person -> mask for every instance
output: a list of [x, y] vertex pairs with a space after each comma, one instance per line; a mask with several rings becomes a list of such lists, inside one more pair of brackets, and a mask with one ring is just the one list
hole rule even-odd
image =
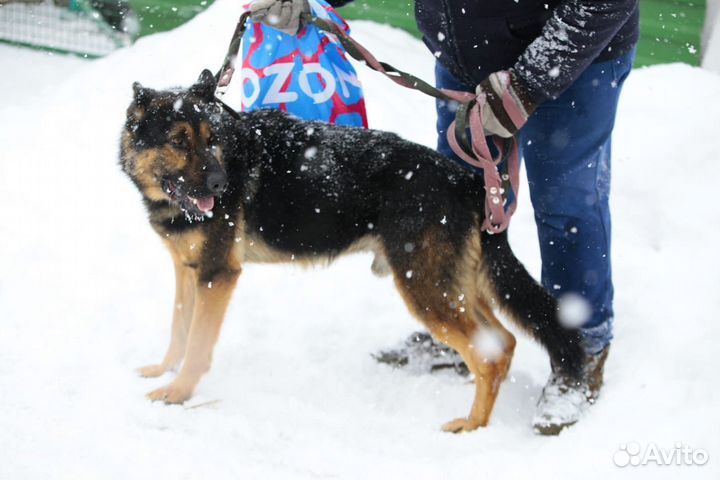
[[[609, 207], [612, 134], [621, 88], [631, 70], [639, 33], [639, 0], [519, 0], [415, 0], [416, 21], [426, 46], [436, 58], [436, 87], [486, 94], [488, 108], [484, 109], [483, 125], [487, 134], [503, 137], [517, 136], [527, 173], [541, 253], [543, 286], [574, 314], [572, 321], [582, 325], [582, 341], [586, 359], [581, 383], [567, 378], [553, 370], [539, 400], [533, 422], [536, 433], [555, 434], [575, 423], [598, 397], [613, 330], [613, 288], [611, 262], [611, 223]], [[307, 0], [256, 0], [251, 6], [253, 19], [295, 34], [300, 26], [300, 14], [307, 9]], [[438, 151], [470, 168], [453, 153], [445, 136], [458, 105], [437, 100]], [[418, 350], [443, 351], [420, 334], [405, 343]], [[327, 0], [336, 8], [352, 0]], [[396, 352], [406, 360], [413, 350]]]

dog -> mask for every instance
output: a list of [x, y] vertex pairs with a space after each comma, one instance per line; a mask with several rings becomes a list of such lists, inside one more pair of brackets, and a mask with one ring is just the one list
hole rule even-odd
[[[153, 377], [180, 368], [173, 382], [148, 394], [149, 399], [174, 404], [189, 399], [202, 375], [210, 368], [213, 351], [233, 289], [245, 262], [328, 263], [343, 253], [374, 251], [373, 272], [392, 275], [398, 290], [412, 314], [430, 331], [434, 338], [457, 350], [474, 376], [475, 395], [469, 415], [446, 423], [442, 429], [453, 432], [468, 431], [487, 425], [501, 382], [508, 373], [516, 342], [495, 316], [495, 310], [502, 310], [546, 348], [554, 370], [577, 378], [583, 357], [578, 330], [560, 325], [556, 300], [534, 281], [511, 251], [506, 233], [490, 234], [481, 230], [484, 214], [483, 179], [428, 148], [405, 140], [393, 133], [301, 120], [275, 109], [229, 114], [215, 98], [215, 77], [206, 69], [189, 89], [156, 91], [136, 83], [121, 137], [120, 166], [141, 192], [151, 225], [171, 253], [176, 275], [176, 296], [170, 344], [161, 363], [138, 369], [143, 377]], [[483, 338], [499, 339], [489, 353]]]

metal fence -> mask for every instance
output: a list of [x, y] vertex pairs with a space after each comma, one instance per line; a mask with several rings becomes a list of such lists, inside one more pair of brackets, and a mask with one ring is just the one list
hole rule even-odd
[[132, 11], [124, 0], [0, 0], [0, 41], [43, 49], [76, 54], [88, 57], [97, 57], [105, 55], [116, 49], [131, 44], [138, 31], [138, 23]]

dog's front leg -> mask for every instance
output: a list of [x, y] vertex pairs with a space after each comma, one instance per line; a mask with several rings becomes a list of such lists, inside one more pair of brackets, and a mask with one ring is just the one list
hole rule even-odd
[[185, 355], [188, 334], [193, 316], [196, 279], [196, 275], [193, 269], [183, 264], [181, 260], [175, 257], [174, 261], [176, 280], [176, 287], [170, 344], [164, 358], [160, 364], [150, 365], [137, 369], [142, 377], [156, 377], [179, 367]]
[[192, 320], [187, 341], [183, 366], [175, 380], [168, 385], [149, 393], [148, 396], [152, 401], [161, 400], [167, 403], [181, 403], [190, 398], [201, 376], [210, 368], [212, 357], [213, 349], [219, 335], [225, 313], [240, 272], [227, 270], [215, 274], [210, 277], [201, 274], [195, 286], [195, 299]]

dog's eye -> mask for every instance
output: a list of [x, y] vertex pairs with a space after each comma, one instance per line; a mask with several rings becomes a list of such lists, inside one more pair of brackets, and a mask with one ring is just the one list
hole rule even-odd
[[208, 137], [207, 142], [207, 144], [211, 146], [215, 144], [217, 139], [215, 135], [213, 134], [212, 134]]
[[181, 147], [186, 145], [186, 138], [183, 134], [179, 134], [177, 135], [171, 136], [169, 140], [171, 144]]

